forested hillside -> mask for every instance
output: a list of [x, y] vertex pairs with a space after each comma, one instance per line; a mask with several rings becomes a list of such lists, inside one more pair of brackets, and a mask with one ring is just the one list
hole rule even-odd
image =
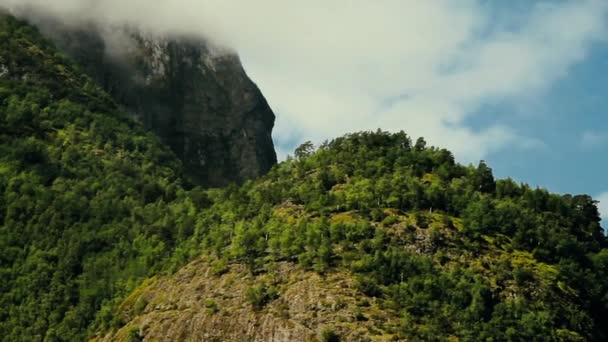
[[[365, 329], [360, 340], [571, 341], [608, 339], [608, 249], [595, 202], [588, 196], [557, 195], [508, 180], [495, 180], [491, 170], [483, 161], [476, 167], [458, 165], [449, 151], [427, 146], [422, 137], [414, 142], [405, 133], [365, 132], [346, 135], [316, 147], [309, 143], [299, 147], [292, 158], [274, 167], [268, 175], [240, 186], [233, 185], [223, 189], [186, 189], [181, 183], [181, 164], [168, 149], [123, 115], [113, 101], [31, 27], [10, 17], [0, 17], [0, 316], [0, 337], [7, 341], [70, 341], [107, 336], [133, 326], [130, 320], [162, 309], [162, 305], [152, 306], [147, 299], [172, 291], [156, 284], [172, 284], [187, 277], [232, 289], [244, 285], [213, 280], [239, 272], [249, 274], [257, 280], [231, 303], [242, 308], [241, 298], [254, 319], [273, 315], [284, 297], [292, 299], [294, 282], [284, 280], [276, 274], [300, 274], [302, 278], [317, 279], [314, 286], [344, 296], [342, 307], [349, 310], [317, 332], [321, 341], [347, 340], [349, 331]], [[216, 289], [199, 293], [207, 314], [229, 317], [233, 308], [207, 300]], [[120, 338], [135, 340], [161, 338], [132, 328]], [[178, 335], [190, 339], [196, 327], [182, 323]], [[296, 312], [275, 315], [288, 326], [297, 319]], [[318, 326], [312, 318], [301, 325], [316, 336]], [[330, 317], [315, 305], [310, 308], [314, 317]], [[186, 288], [178, 293], [197, 292], [200, 288]], [[210, 330], [221, 331], [225, 327], [211, 325]], [[165, 309], [178, 312], [178, 303]], [[335, 290], [340, 282], [347, 290]], [[210, 269], [198, 275], [196, 269]]]
[[87, 328], [104, 301], [128, 292], [138, 280], [149, 275], [166, 258], [176, 239], [175, 220], [166, 220], [170, 208], [163, 204], [184, 195], [180, 185], [180, 164], [169, 150], [135, 123], [126, 119], [110, 98], [89, 79], [80, 73], [31, 27], [8, 16], [0, 16], [0, 178], [0, 336], [5, 341], [68, 340], [82, 340], [87, 334]]
[[348, 270], [354, 278], [362, 296], [381, 298], [381, 308], [400, 316], [399, 326], [387, 326], [383, 332], [399, 338], [429, 340], [457, 337], [464, 340], [603, 340], [607, 336], [603, 319], [607, 313], [608, 250], [595, 203], [589, 196], [558, 195], [507, 180], [495, 180], [489, 167], [482, 162], [476, 167], [458, 165], [449, 151], [427, 147], [422, 138], [414, 144], [405, 133], [368, 132], [349, 135], [324, 144], [315, 151], [307, 143], [296, 150], [295, 158], [282, 163], [267, 176], [240, 188], [232, 188], [212, 193], [212, 206], [198, 213], [194, 246], [215, 254], [227, 262], [248, 264], [252, 272], [264, 272], [274, 261], [292, 262], [320, 273]]

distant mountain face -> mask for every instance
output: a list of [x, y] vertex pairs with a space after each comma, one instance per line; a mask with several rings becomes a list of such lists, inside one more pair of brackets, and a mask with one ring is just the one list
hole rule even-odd
[[[58, 39], [115, 97], [111, 96], [56, 49], [34, 26], [0, 13], [0, 341], [155, 341], [159, 340], [262, 341], [608, 341], [608, 246], [595, 201], [588, 195], [557, 195], [506, 179], [496, 179], [484, 161], [478, 167], [458, 165], [449, 151], [427, 146], [422, 137], [414, 143], [407, 134], [376, 131], [349, 134], [318, 146], [303, 145], [287, 160], [253, 182], [217, 189], [183, 189], [182, 164], [172, 151], [119, 108], [116, 99], [148, 125], [169, 135], [187, 126], [223, 140], [221, 126], [185, 115], [194, 112], [191, 87], [210, 82], [208, 100], [195, 108], [238, 108], [230, 100], [245, 95], [228, 90], [248, 89], [245, 74], [229, 72], [239, 61], [214, 55], [207, 46], [185, 40], [178, 42], [126, 34], [125, 45], [106, 45], [94, 30], [70, 31]], [[155, 122], [174, 108], [182, 121]], [[186, 73], [193, 70], [215, 75], [209, 79]], [[217, 97], [210, 90], [225, 89], [227, 95]], [[258, 107], [247, 96], [240, 103]], [[149, 106], [156, 111], [157, 118], [144, 110]], [[242, 123], [243, 137], [251, 134]]]
[[226, 185], [231, 182], [239, 183], [266, 173], [277, 161], [271, 135], [275, 116], [261, 92], [246, 74], [237, 55], [214, 47], [209, 43], [198, 39], [159, 37], [126, 29], [112, 32], [112, 43], [105, 34], [93, 27], [83, 28], [68, 27], [48, 19], [43, 19], [36, 23], [41, 29], [58, 47], [72, 58], [120, 104], [129, 112], [163, 140], [183, 161], [187, 177], [195, 183], [214, 187]]

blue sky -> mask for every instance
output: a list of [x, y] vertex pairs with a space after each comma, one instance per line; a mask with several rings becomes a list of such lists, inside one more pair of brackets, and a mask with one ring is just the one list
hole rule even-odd
[[[528, 136], [535, 136], [546, 145], [528, 150], [506, 149], [489, 154], [486, 158], [494, 167], [496, 174], [502, 177], [510, 176], [533, 185], [538, 185], [562, 193], [585, 193], [597, 195], [608, 191], [608, 92], [608, 45], [605, 41], [594, 44], [588, 57], [571, 68], [566, 76], [554, 83], [546, 93], [539, 97], [534, 105], [523, 109], [524, 113], [512, 114], [522, 111], [512, 103], [505, 103], [485, 109], [496, 113], [496, 120], [506, 122]], [[474, 127], [482, 127], [488, 123], [478, 117], [472, 117], [469, 124]]]
[[[493, 167], [496, 175], [500, 177], [510, 177], [529, 184], [547, 188], [554, 192], [575, 194], [580, 193], [590, 194], [600, 201], [600, 210], [604, 217], [604, 223], [608, 217], [608, 45], [605, 41], [594, 44], [588, 57], [571, 68], [567, 75], [553, 84], [548, 91], [537, 99], [535, 105], [525, 108], [520, 116], [512, 114], [521, 111], [514, 103], [504, 103], [485, 109], [496, 113], [497, 120], [504, 121], [530, 135], [536, 135], [546, 146], [531, 150], [506, 149], [489, 154], [486, 158]], [[468, 124], [474, 127], [482, 127], [489, 122], [473, 117]]]
[[[369, 118], [356, 126], [345, 125], [356, 129], [372, 129], [404, 130], [415, 137], [422, 134], [432, 143], [455, 150], [457, 158], [465, 164], [482, 158], [489, 162], [498, 177], [511, 177], [519, 181], [561, 193], [587, 193], [601, 201], [600, 210], [608, 219], [608, 178], [605, 170], [608, 166], [608, 36], [605, 1], [527, 1], [473, 1], [464, 11], [474, 12], [473, 16], [482, 16], [481, 24], [472, 24], [475, 38], [465, 37], [462, 42], [482, 51], [484, 45], [499, 41], [505, 33], [514, 35], [514, 52], [532, 56], [529, 61], [524, 57], [522, 63], [523, 72], [538, 73], [530, 77], [518, 76], [503, 87], [499, 84], [473, 94], [464, 94], [473, 104], [442, 107], [464, 113], [456, 114], [457, 129], [471, 133], [455, 139], [465, 141], [453, 144], [441, 137], [442, 129], [419, 129], [425, 122], [418, 123], [410, 130], [411, 115], [395, 116], [389, 120], [382, 120], [384, 108], [374, 112], [375, 118]], [[290, 152], [297, 144], [309, 139], [319, 141], [326, 137], [343, 133], [340, 129], [321, 129], [325, 119], [328, 125], [340, 125], [340, 120], [351, 121], [348, 114], [324, 117], [307, 127], [309, 123], [296, 117], [306, 114], [284, 114], [295, 106], [279, 102], [277, 110], [279, 127], [275, 137], [281, 156]], [[256, 79], [258, 66], [265, 64], [253, 58], [254, 79], [262, 81], [260, 85], [273, 104], [274, 81], [265, 82], [268, 71], [263, 67]], [[587, 30], [562, 42], [549, 42], [556, 37], [595, 21]], [[384, 97], [384, 106], [391, 107], [393, 102], [408, 102], [408, 91]], [[504, 67], [511, 68], [517, 73], [520, 67], [498, 57], [490, 66], [499, 69]], [[453, 67], [457, 70], [468, 62], [447, 60], [448, 70]], [[477, 150], [466, 147], [468, 137], [472, 146], [488, 144], [487, 148]], [[543, 20], [551, 15], [553, 22], [543, 29]], [[484, 76], [472, 85], [483, 89]], [[506, 49], [507, 59], [520, 57]], [[277, 96], [285, 96], [285, 89], [277, 91]], [[433, 106], [421, 105], [422, 112]], [[316, 96], [312, 93], [306, 93], [308, 100]], [[316, 126], [323, 134], [313, 133]], [[491, 145], [495, 136], [499, 143]], [[442, 116], [442, 120], [450, 120], [449, 116]], [[472, 57], [465, 53], [463, 59]]]
[[608, 219], [608, 179], [603, 171], [608, 165], [608, 118], [608, 0], [318, 0], [296, 1], [274, 0], [177, 0], [160, 2], [151, 7], [148, 0], [55, 0], [0, 0], [1, 4], [18, 11], [26, 4], [67, 21], [95, 21], [105, 27], [129, 25], [162, 35], [185, 34], [202, 36], [216, 44], [219, 57], [225, 50], [238, 52], [249, 75], [260, 87], [278, 116], [274, 136], [279, 155], [283, 158], [302, 142], [310, 140], [316, 143], [353, 131], [382, 129], [392, 131], [404, 130], [413, 137], [424, 136], [430, 144], [450, 149], [461, 163], [476, 163], [481, 159], [487, 160], [499, 177], [507, 177], [562, 193], [588, 193], [601, 200], [600, 210]]

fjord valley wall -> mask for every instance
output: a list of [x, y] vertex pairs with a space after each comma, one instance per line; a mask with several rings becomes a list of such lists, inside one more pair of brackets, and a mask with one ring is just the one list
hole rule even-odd
[[[68, 33], [52, 43], [33, 26], [9, 16], [0, 16], [0, 341], [316, 341], [606, 341], [608, 337], [608, 246], [595, 201], [588, 195], [559, 195], [507, 179], [495, 179], [488, 164], [460, 166], [448, 150], [427, 146], [423, 138], [413, 141], [406, 133], [362, 132], [341, 136], [316, 148], [308, 143], [295, 150], [294, 157], [273, 167], [264, 175], [238, 186], [214, 188], [184, 186], [186, 139], [172, 136], [185, 127], [210, 127], [190, 123], [191, 105], [198, 101], [212, 108], [239, 108], [227, 99], [242, 97], [254, 125], [271, 126], [265, 101], [244, 95], [257, 93], [243, 73], [228, 72], [232, 67], [242, 71], [236, 60], [225, 56], [212, 63], [201, 57], [208, 51], [191, 42], [152, 43], [138, 35], [126, 35], [127, 59], [106, 58], [108, 46], [89, 30], [67, 30], [80, 37], [71, 41]], [[190, 88], [204, 80], [180, 73], [196, 70], [214, 74], [218, 99], [210, 89], [208, 99], [193, 100]], [[242, 162], [233, 175], [262, 160], [257, 150], [229, 160]], [[175, 107], [182, 123], [164, 118]], [[139, 110], [150, 105], [156, 116], [145, 116]], [[248, 127], [240, 127], [242, 137], [253, 139]], [[73, 51], [71, 60], [55, 47]], [[231, 136], [218, 129], [212, 137]], [[230, 94], [229, 83], [241, 91]]]
[[271, 134], [275, 119], [274, 113], [258, 88], [247, 76], [237, 55], [203, 40], [184, 37], [162, 37], [123, 28], [77, 27], [65, 26], [51, 18], [33, 18], [44, 34], [72, 59], [129, 113], [140, 121], [170, 147], [182, 161], [187, 178], [195, 184], [214, 187], [227, 185], [232, 182], [240, 183], [267, 173], [277, 161]]

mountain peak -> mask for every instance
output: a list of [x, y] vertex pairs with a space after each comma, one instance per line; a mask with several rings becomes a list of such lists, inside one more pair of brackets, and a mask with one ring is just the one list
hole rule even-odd
[[77, 63], [119, 103], [130, 114], [169, 145], [182, 161], [188, 179], [194, 183], [213, 187], [226, 185], [232, 182], [240, 183], [266, 173], [277, 161], [271, 136], [275, 115], [257, 86], [249, 79], [237, 54], [201, 39], [190, 37], [166, 37], [142, 32], [129, 28], [100, 29], [90, 25], [86, 29], [62, 25], [48, 18], [36, 20], [44, 34]]

